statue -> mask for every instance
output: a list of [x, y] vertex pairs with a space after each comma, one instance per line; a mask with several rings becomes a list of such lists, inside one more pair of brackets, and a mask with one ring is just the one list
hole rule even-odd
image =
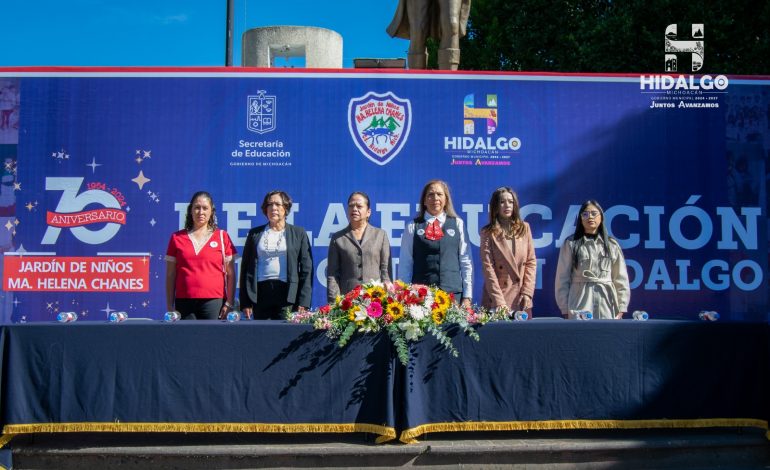
[[410, 69], [425, 69], [427, 64], [426, 38], [430, 37], [439, 40], [438, 61], [439, 69], [446, 70], [457, 70], [460, 59], [459, 39], [466, 34], [466, 26], [470, 11], [471, 0], [400, 0], [393, 19], [387, 30], [388, 34], [392, 37], [398, 37], [410, 40], [408, 55], [408, 65]]

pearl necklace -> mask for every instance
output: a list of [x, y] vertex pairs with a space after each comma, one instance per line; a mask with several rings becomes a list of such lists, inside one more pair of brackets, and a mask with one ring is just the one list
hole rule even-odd
[[[267, 253], [269, 257], [276, 257], [280, 251], [280, 247], [284, 239], [285, 229], [280, 231], [276, 231], [271, 228], [269, 228], [263, 233], [262, 240], [263, 251]], [[279, 235], [276, 245], [271, 250], [268, 238], [271, 232], [277, 232]]]

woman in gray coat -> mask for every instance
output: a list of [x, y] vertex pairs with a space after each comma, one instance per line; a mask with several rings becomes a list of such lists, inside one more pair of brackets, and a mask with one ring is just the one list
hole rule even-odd
[[556, 272], [555, 295], [558, 306], [565, 318], [576, 320], [578, 311], [590, 311], [596, 319], [621, 319], [628, 308], [630, 300], [630, 290], [628, 273], [622, 250], [618, 242], [608, 234], [604, 221], [604, 211], [596, 200], [587, 200], [580, 208], [574, 235], [566, 239], [560, 250]]
[[389, 240], [384, 230], [372, 226], [367, 222], [371, 214], [369, 196], [362, 192], [354, 192], [349, 196], [347, 212], [349, 223], [347, 227], [333, 235], [329, 246], [327, 272], [327, 298], [330, 303], [339, 295], [343, 295], [353, 289], [357, 285], [373, 280], [385, 283], [391, 282], [390, 276], [391, 260]]

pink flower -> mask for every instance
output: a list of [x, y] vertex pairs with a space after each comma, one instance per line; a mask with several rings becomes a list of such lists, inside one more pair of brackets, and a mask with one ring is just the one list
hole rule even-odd
[[378, 302], [372, 302], [367, 308], [367, 313], [370, 317], [374, 318], [378, 318], [382, 316], [383, 312], [382, 305]]

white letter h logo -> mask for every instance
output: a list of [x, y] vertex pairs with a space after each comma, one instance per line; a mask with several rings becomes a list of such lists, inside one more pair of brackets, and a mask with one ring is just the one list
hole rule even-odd
[[665, 72], [673, 72], [677, 71], [677, 57], [676, 53], [691, 53], [691, 71], [696, 72], [702, 68], [705, 57], [704, 28], [704, 24], [691, 24], [691, 35], [693, 40], [677, 40], [677, 24], [671, 24], [667, 26], [665, 33]]

